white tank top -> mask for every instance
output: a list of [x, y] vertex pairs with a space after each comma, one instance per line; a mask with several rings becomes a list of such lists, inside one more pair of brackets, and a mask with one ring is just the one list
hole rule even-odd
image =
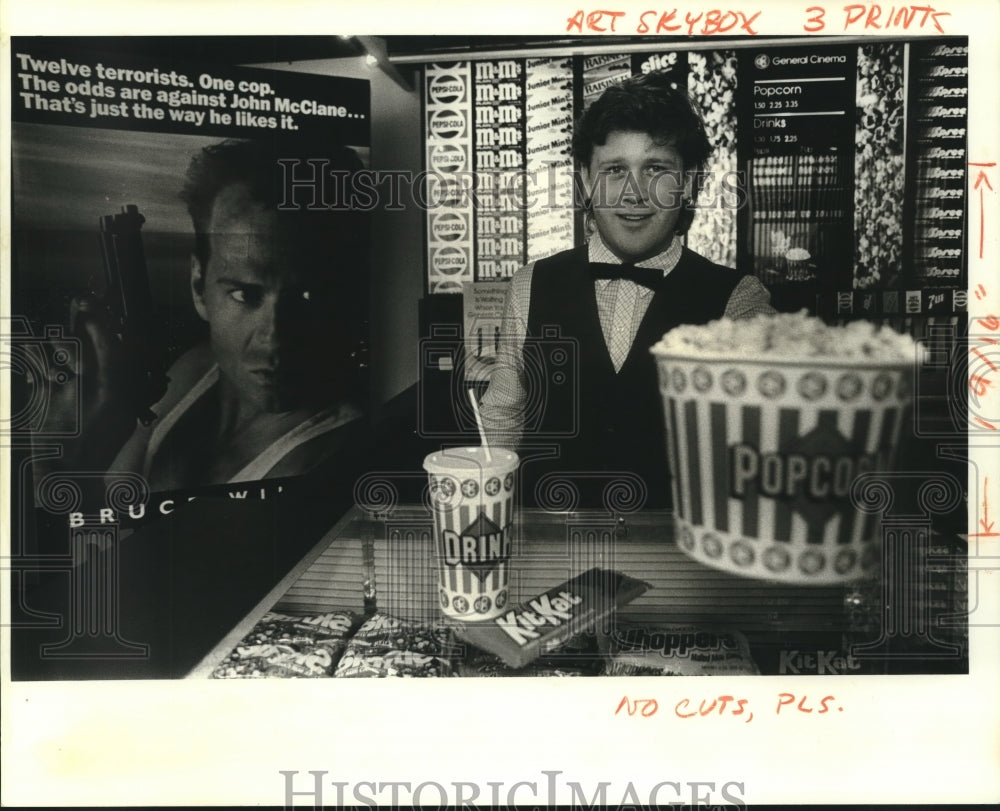
[[[283, 459], [292, 451], [304, 443], [333, 430], [350, 420], [344, 416], [341, 409], [326, 409], [305, 420], [282, 435], [230, 479], [230, 483], [264, 478]], [[152, 431], [144, 454], [142, 474], [148, 478], [154, 457], [166, 437], [181, 417], [219, 381], [219, 367], [214, 363], [210, 368], [156, 424]]]

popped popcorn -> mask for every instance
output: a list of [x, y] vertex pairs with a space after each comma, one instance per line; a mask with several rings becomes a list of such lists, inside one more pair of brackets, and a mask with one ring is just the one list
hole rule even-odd
[[843, 326], [830, 326], [803, 310], [796, 313], [780, 313], [739, 320], [724, 318], [702, 325], [682, 325], [668, 332], [651, 350], [656, 355], [753, 358], [764, 356], [768, 359], [799, 360], [867, 361], [877, 363], [914, 362], [917, 357], [917, 345], [911, 337], [866, 321], [856, 321]]

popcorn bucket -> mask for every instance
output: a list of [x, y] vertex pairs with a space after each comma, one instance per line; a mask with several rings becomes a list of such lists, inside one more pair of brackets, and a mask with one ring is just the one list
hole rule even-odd
[[709, 566], [739, 575], [798, 584], [832, 585], [866, 576], [879, 559], [880, 516], [856, 508], [851, 487], [860, 473], [891, 470], [912, 392], [912, 364], [898, 360], [842, 362], [832, 356], [804, 358], [800, 360], [727, 358], [669, 352], [659, 344], [653, 348], [664, 407], [678, 546], [689, 556]]

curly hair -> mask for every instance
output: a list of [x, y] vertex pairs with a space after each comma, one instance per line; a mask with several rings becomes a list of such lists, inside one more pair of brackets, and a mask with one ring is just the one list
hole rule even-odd
[[703, 170], [712, 148], [707, 137], [701, 113], [685, 90], [679, 88], [661, 71], [633, 77], [610, 87], [583, 113], [574, 129], [573, 156], [582, 168], [589, 167], [594, 147], [605, 144], [612, 132], [639, 132], [648, 134], [655, 142], [676, 148], [684, 163], [685, 170], [699, 172]]

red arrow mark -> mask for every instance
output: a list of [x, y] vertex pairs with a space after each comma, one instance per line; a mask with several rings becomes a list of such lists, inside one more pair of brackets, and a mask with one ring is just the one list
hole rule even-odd
[[980, 527], [985, 533], [989, 533], [995, 524], [992, 522], [988, 522], [988, 478], [984, 478], [983, 518], [979, 520]]
[[[984, 195], [985, 191], [982, 187], [983, 182], [990, 191], [994, 191], [985, 172], [981, 167], [974, 182], [974, 190], [978, 189], [980, 193], [980, 227], [979, 258], [983, 259], [985, 225], [984, 206]], [[970, 162], [969, 166], [986, 167], [996, 166], [996, 162], [986, 163], [978, 163]]]

